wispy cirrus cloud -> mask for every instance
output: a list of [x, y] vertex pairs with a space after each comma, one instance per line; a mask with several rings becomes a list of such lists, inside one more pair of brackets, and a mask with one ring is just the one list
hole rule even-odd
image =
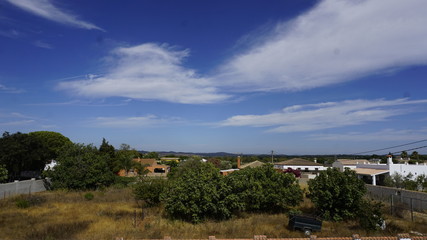
[[11, 87], [10, 87], [0, 84], [0, 93], [20, 93], [24, 92], [24, 90]]
[[61, 9], [53, 5], [51, 0], [7, 0], [8, 2], [21, 9], [30, 13], [49, 20], [63, 24], [79, 28], [91, 30], [92, 29], [103, 31], [103, 29], [89, 22], [81, 20], [76, 16], [72, 14], [68, 13]]
[[[278, 132], [282, 133], [297, 132], [307, 132], [349, 126], [360, 125], [373, 122], [385, 121], [391, 119], [391, 117], [406, 114], [415, 111], [423, 111], [423, 109], [419, 109], [414, 106], [418, 105], [427, 105], [427, 99], [420, 100], [397, 99], [393, 100], [375, 99], [377, 100], [349, 100], [338, 102], [328, 102], [312, 104], [290, 106], [285, 108], [278, 112], [262, 115], [238, 115], [229, 118], [219, 124], [221, 126], [238, 126], [261, 127], [270, 127], [269, 132]], [[408, 104], [415, 107], [407, 108]]]
[[398, 140], [403, 142], [404, 141], [414, 141], [423, 139], [427, 139], [427, 128], [423, 128], [421, 129], [386, 129], [378, 131], [372, 132], [351, 132], [343, 134], [314, 134], [309, 136], [309, 139], [313, 140], [317, 140], [324, 141], [322, 140], [333, 141], [353, 141], [357, 142], [366, 141], [394, 141]]
[[27, 126], [31, 124], [34, 124], [36, 121], [33, 117], [22, 114], [17, 112], [5, 113], [0, 112], [0, 126], [5, 126], [3, 127], [12, 126]]
[[102, 76], [97, 76], [93, 75], [88, 78], [69, 81], [60, 82], [57, 87], [62, 90], [68, 90], [80, 96], [93, 97], [122, 97], [145, 100], [157, 100], [180, 103], [189, 103], [200, 104], [218, 102], [227, 99], [227, 95], [218, 93], [216, 88], [210, 79], [199, 76], [194, 70], [184, 67], [182, 62], [189, 54], [189, 50], [178, 50], [167, 45], [160, 45], [152, 43], [148, 43], [130, 47], [119, 47], [113, 50], [109, 56], [110, 62], [109, 71]]
[[256, 41], [246, 50], [226, 61], [219, 69], [215, 79], [227, 89], [237, 91], [296, 91], [325, 86], [348, 81], [365, 76], [414, 65], [427, 65], [427, 29], [425, 25], [427, 18], [425, 11], [427, 7], [427, 1], [421, 0], [395, 1], [376, 1], [324, 0], [312, 9], [291, 21], [278, 24], [275, 28]]
[[33, 45], [40, 48], [51, 49], [53, 49], [53, 46], [50, 44], [40, 40], [36, 40], [38, 41], [33, 42]]
[[162, 118], [155, 115], [150, 114], [150, 115], [134, 117], [98, 117], [95, 119], [90, 121], [92, 125], [99, 127], [120, 128], [131, 128], [146, 127], [161, 126], [167, 124], [167, 125], [174, 124], [183, 123], [183, 120], [179, 118]]
[[427, 29], [425, 25], [427, 17], [423, 10], [427, 8], [427, 1], [422, 0], [394, 1], [377, 1], [323, 0], [313, 8], [291, 21], [279, 23], [273, 30], [267, 30], [260, 39], [252, 39], [252, 35], [248, 35], [250, 46], [239, 54], [226, 59], [216, 72], [209, 75], [198, 74], [196, 70], [184, 67], [183, 60], [189, 56], [189, 50], [177, 50], [170, 46], [148, 43], [127, 47], [115, 48], [108, 57], [112, 59], [112, 66], [105, 75], [59, 83], [59, 89], [69, 90], [81, 96], [96, 97], [108, 97], [117, 96], [135, 99], [168, 101], [178, 103], [217, 103], [231, 98], [237, 92], [278, 91], [298, 91], [350, 81], [361, 77], [417, 65], [427, 65]]
[[14, 29], [10, 29], [8, 30], [0, 30], [0, 36], [2, 36], [15, 39], [21, 37], [23, 34], [20, 32]]

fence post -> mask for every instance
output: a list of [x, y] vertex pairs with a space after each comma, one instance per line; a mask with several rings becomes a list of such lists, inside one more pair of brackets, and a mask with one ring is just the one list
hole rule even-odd
[[413, 223], [414, 221], [413, 206], [413, 198], [410, 198], [410, 202], [411, 212], [411, 219]]
[[393, 194], [389, 195], [391, 196], [391, 208], [390, 211], [391, 209], [391, 214], [393, 217]]

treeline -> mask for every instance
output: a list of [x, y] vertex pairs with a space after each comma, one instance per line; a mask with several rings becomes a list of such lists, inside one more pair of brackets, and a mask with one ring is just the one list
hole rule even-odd
[[[139, 169], [143, 172], [143, 167], [132, 160], [137, 157], [146, 158], [158, 158], [158, 154], [154, 152], [150, 152], [143, 154], [131, 148], [126, 144], [122, 144], [119, 149], [116, 149], [103, 138], [99, 148], [91, 144], [87, 145], [74, 143], [68, 138], [57, 132], [45, 131], [39, 131], [37, 132], [23, 133], [19, 132], [15, 133], [4, 132], [0, 140], [0, 182], [6, 182], [16, 180], [21, 180], [38, 177], [53, 177], [53, 185], [60, 188], [81, 189], [93, 189], [102, 186], [107, 186], [113, 183], [116, 175], [120, 170], [127, 172], [133, 169]], [[56, 171], [43, 171], [46, 165], [52, 161], [53, 159], [58, 163]], [[84, 181], [85, 176], [92, 176], [92, 180]], [[56, 179], [62, 179], [57, 182]]]

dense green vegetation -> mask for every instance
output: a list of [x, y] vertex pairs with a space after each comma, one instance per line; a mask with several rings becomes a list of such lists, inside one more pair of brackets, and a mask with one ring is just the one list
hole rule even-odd
[[27, 134], [18, 132], [13, 134], [6, 132], [3, 133], [2, 138], [0, 138], [0, 165], [4, 165], [8, 171], [8, 178], [11, 180], [20, 179], [22, 172], [31, 172], [40, 173], [43, 169], [46, 163], [57, 157], [64, 147], [73, 144], [70, 140], [59, 133], [44, 131], [34, 132]]
[[220, 220], [229, 219], [234, 215], [243, 212], [277, 213], [286, 211], [298, 205], [302, 201], [303, 192], [293, 174], [286, 174], [275, 171], [271, 165], [257, 168], [247, 168], [233, 173], [227, 176], [219, 175], [219, 169], [210, 163], [204, 163], [198, 160], [188, 160], [178, 166], [170, 175], [167, 180], [145, 178], [135, 186], [134, 192], [137, 199], [145, 201], [148, 206], [164, 204], [165, 210], [169, 217], [196, 223], [202, 222], [208, 219]]
[[363, 181], [357, 178], [355, 172], [346, 168], [344, 172], [340, 172], [337, 168], [329, 168], [325, 171], [321, 172], [314, 180], [309, 180], [309, 196], [319, 214], [325, 219], [334, 221], [353, 220], [359, 220], [361, 226], [365, 228], [374, 230], [379, 228], [382, 223], [381, 204], [364, 198], [366, 191], [366, 187]]
[[64, 149], [57, 158], [58, 164], [53, 170], [47, 171], [46, 175], [51, 178], [53, 188], [60, 189], [68, 189], [79, 190], [96, 189], [111, 185], [114, 181], [114, 176], [105, 160], [108, 156], [98, 151], [98, 149], [91, 145], [73, 144]]

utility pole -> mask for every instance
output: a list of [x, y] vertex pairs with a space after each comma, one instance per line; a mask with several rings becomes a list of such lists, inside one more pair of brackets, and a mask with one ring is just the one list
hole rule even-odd
[[274, 162], [274, 152], [272, 149], [271, 154], [271, 158], [273, 164]]

